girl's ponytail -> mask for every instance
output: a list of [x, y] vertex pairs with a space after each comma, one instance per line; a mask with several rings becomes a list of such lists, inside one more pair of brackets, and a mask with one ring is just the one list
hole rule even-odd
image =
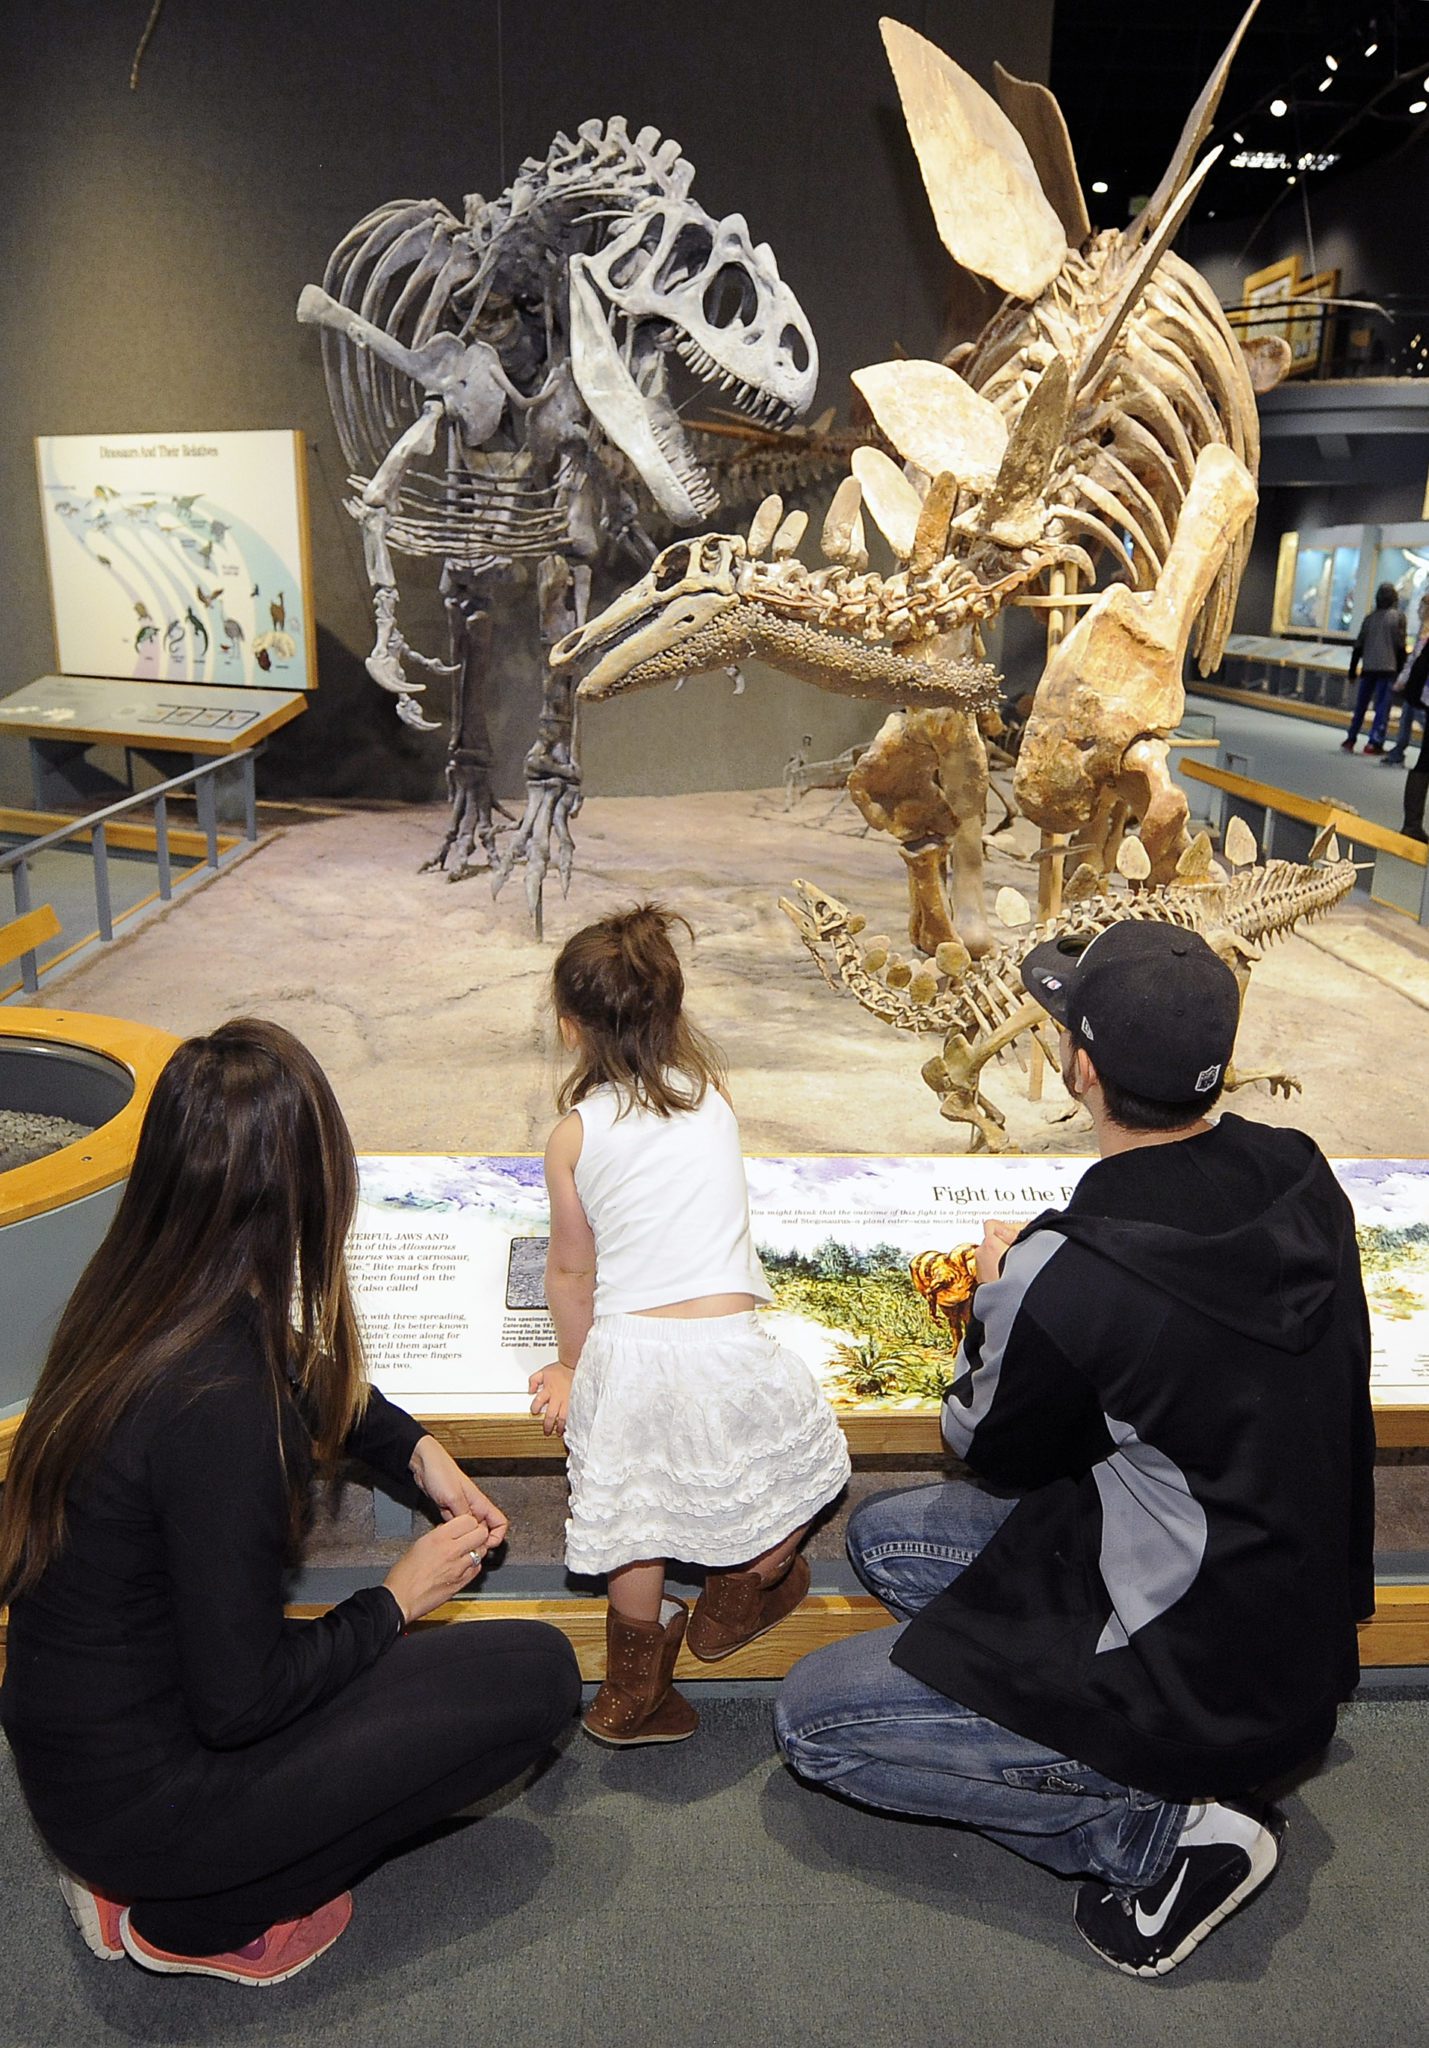
[[724, 1069], [720, 1053], [684, 1016], [684, 976], [671, 934], [679, 926], [693, 942], [693, 929], [686, 917], [648, 900], [583, 929], [566, 943], [554, 967], [552, 990], [556, 1011], [577, 1025], [581, 1041], [576, 1064], [558, 1091], [558, 1105], [566, 1111], [600, 1085], [613, 1085], [624, 1099], [623, 1109], [638, 1103], [662, 1115], [699, 1105], [709, 1085], [721, 1085]]

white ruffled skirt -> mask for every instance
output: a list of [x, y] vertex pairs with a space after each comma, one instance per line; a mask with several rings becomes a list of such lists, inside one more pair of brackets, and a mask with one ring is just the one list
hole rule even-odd
[[616, 1315], [595, 1320], [573, 1379], [566, 1429], [570, 1507], [566, 1528], [566, 1565], [578, 1574], [602, 1574], [643, 1559], [672, 1558], [717, 1567], [738, 1566], [759, 1555], [819, 1511], [843, 1489], [850, 1469], [846, 1443], [831, 1408], [805, 1362], [763, 1332], [756, 1312], [695, 1319]]

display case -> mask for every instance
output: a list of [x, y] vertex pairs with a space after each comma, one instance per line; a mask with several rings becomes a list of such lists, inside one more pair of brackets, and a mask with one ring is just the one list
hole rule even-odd
[[1384, 526], [1381, 530], [1375, 560], [1374, 583], [1388, 582], [1394, 584], [1400, 605], [1409, 623], [1411, 641], [1417, 629], [1421, 601], [1429, 596], [1429, 520]]
[[1272, 621], [1273, 633], [1352, 640], [1360, 617], [1371, 601], [1381, 540], [1381, 528], [1358, 525], [1287, 533], [1282, 536]]

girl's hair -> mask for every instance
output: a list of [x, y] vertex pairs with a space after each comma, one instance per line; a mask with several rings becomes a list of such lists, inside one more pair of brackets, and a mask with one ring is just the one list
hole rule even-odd
[[[143, 1122], [132, 1171], [112, 1224], [68, 1302], [16, 1439], [0, 1513], [0, 1600], [36, 1583], [65, 1541], [67, 1495], [76, 1476], [104, 1447], [124, 1415], [245, 1302], [256, 1314], [282, 1440], [285, 1381], [295, 1383], [320, 1466], [331, 1467], [366, 1401], [361, 1344], [346, 1280], [344, 1247], [358, 1192], [353, 1145], [329, 1083], [308, 1049], [274, 1023], [243, 1018], [178, 1046], [159, 1076]], [[293, 1529], [307, 1505], [293, 1488]]]
[[639, 1104], [662, 1116], [700, 1106], [709, 1087], [723, 1084], [725, 1069], [719, 1050], [683, 1013], [684, 977], [670, 934], [677, 925], [694, 939], [688, 920], [652, 901], [584, 927], [567, 941], [555, 963], [551, 990], [557, 1015], [572, 1020], [580, 1034], [575, 1064], [560, 1086], [556, 1101], [564, 1114], [602, 1084], [611, 1084], [621, 1099], [620, 1114]]

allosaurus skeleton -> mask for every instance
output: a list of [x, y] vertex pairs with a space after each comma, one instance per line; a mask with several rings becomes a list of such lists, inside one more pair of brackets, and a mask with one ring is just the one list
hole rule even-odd
[[[689, 195], [694, 173], [677, 143], [617, 118], [557, 137], [543, 159], [529, 159], [498, 199], [468, 196], [461, 219], [436, 200], [391, 202], [365, 217], [333, 251], [322, 285], [303, 289], [297, 318], [322, 327], [323, 364], [373, 592], [377, 636], [366, 666], [408, 724], [434, 730], [417, 701], [428, 675], [454, 678], [448, 760], [449, 830], [431, 865], [466, 875], [479, 840], [496, 889], [524, 859], [528, 902], [540, 931], [542, 888], [551, 860], [568, 888], [580, 791], [570, 675], [547, 669], [536, 739], [525, 761], [526, 809], [504, 854], [498, 853], [491, 741], [485, 702], [489, 625], [485, 580], [519, 562], [535, 563], [542, 638], [548, 646], [584, 623], [597, 558], [621, 547], [642, 567], [654, 557], [631, 481], [675, 527], [695, 525], [715, 511], [719, 496], [683, 430], [671, 390], [671, 357], [758, 423], [783, 424], [808, 408], [818, 378], [815, 338], [767, 243], [754, 245], [742, 215], [713, 220]], [[439, 560], [451, 658], [444, 663], [412, 649], [399, 628], [396, 555]]]

